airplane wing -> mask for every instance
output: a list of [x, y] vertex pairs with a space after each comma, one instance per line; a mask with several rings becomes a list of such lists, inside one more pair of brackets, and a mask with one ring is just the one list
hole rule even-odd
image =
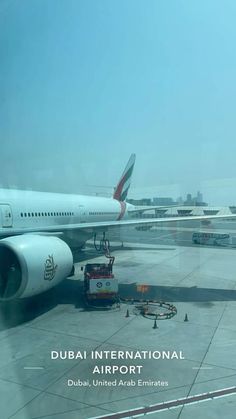
[[73, 224], [58, 225], [48, 226], [42, 229], [42, 227], [27, 228], [15, 229], [10, 227], [5, 229], [0, 233], [1, 237], [5, 237], [15, 235], [34, 233], [42, 234], [49, 233], [49, 235], [55, 233], [61, 234], [66, 231], [79, 230], [86, 230], [90, 232], [102, 231], [106, 231], [110, 229], [125, 228], [129, 227], [144, 226], [154, 226], [160, 224], [183, 221], [190, 221], [219, 220], [217, 219], [226, 220], [236, 220], [236, 214], [228, 214], [226, 215], [216, 215], [194, 216], [185, 216], [162, 218], [141, 219], [137, 219], [116, 221], [92, 222], [88, 222]]

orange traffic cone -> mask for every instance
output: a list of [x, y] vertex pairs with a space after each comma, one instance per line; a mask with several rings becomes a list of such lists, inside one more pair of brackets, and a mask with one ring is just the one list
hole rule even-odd
[[157, 329], [158, 328], [156, 319], [155, 318], [153, 329]]
[[188, 317], [186, 312], [184, 320], [186, 323], [188, 321]]

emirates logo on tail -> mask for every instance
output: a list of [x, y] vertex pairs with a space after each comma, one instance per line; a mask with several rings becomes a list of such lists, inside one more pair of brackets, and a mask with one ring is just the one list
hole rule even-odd
[[131, 178], [135, 162], [135, 154], [132, 154], [128, 162], [120, 180], [116, 187], [114, 192], [113, 199], [115, 199], [121, 202], [126, 200], [128, 192], [131, 182]]

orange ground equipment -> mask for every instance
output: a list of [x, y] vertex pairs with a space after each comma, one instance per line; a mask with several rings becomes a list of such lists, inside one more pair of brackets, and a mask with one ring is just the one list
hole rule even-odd
[[113, 304], [118, 298], [118, 281], [114, 277], [113, 273], [113, 269], [114, 257], [109, 256], [109, 263], [98, 263], [86, 264], [84, 272], [84, 289], [86, 300], [89, 302], [95, 302], [99, 301]]

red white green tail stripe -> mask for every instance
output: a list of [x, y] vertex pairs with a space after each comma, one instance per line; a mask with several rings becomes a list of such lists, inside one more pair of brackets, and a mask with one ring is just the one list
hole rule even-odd
[[121, 202], [125, 201], [127, 197], [128, 192], [131, 182], [131, 178], [135, 162], [135, 154], [132, 154], [129, 160], [120, 180], [115, 189], [113, 196], [113, 198]]

